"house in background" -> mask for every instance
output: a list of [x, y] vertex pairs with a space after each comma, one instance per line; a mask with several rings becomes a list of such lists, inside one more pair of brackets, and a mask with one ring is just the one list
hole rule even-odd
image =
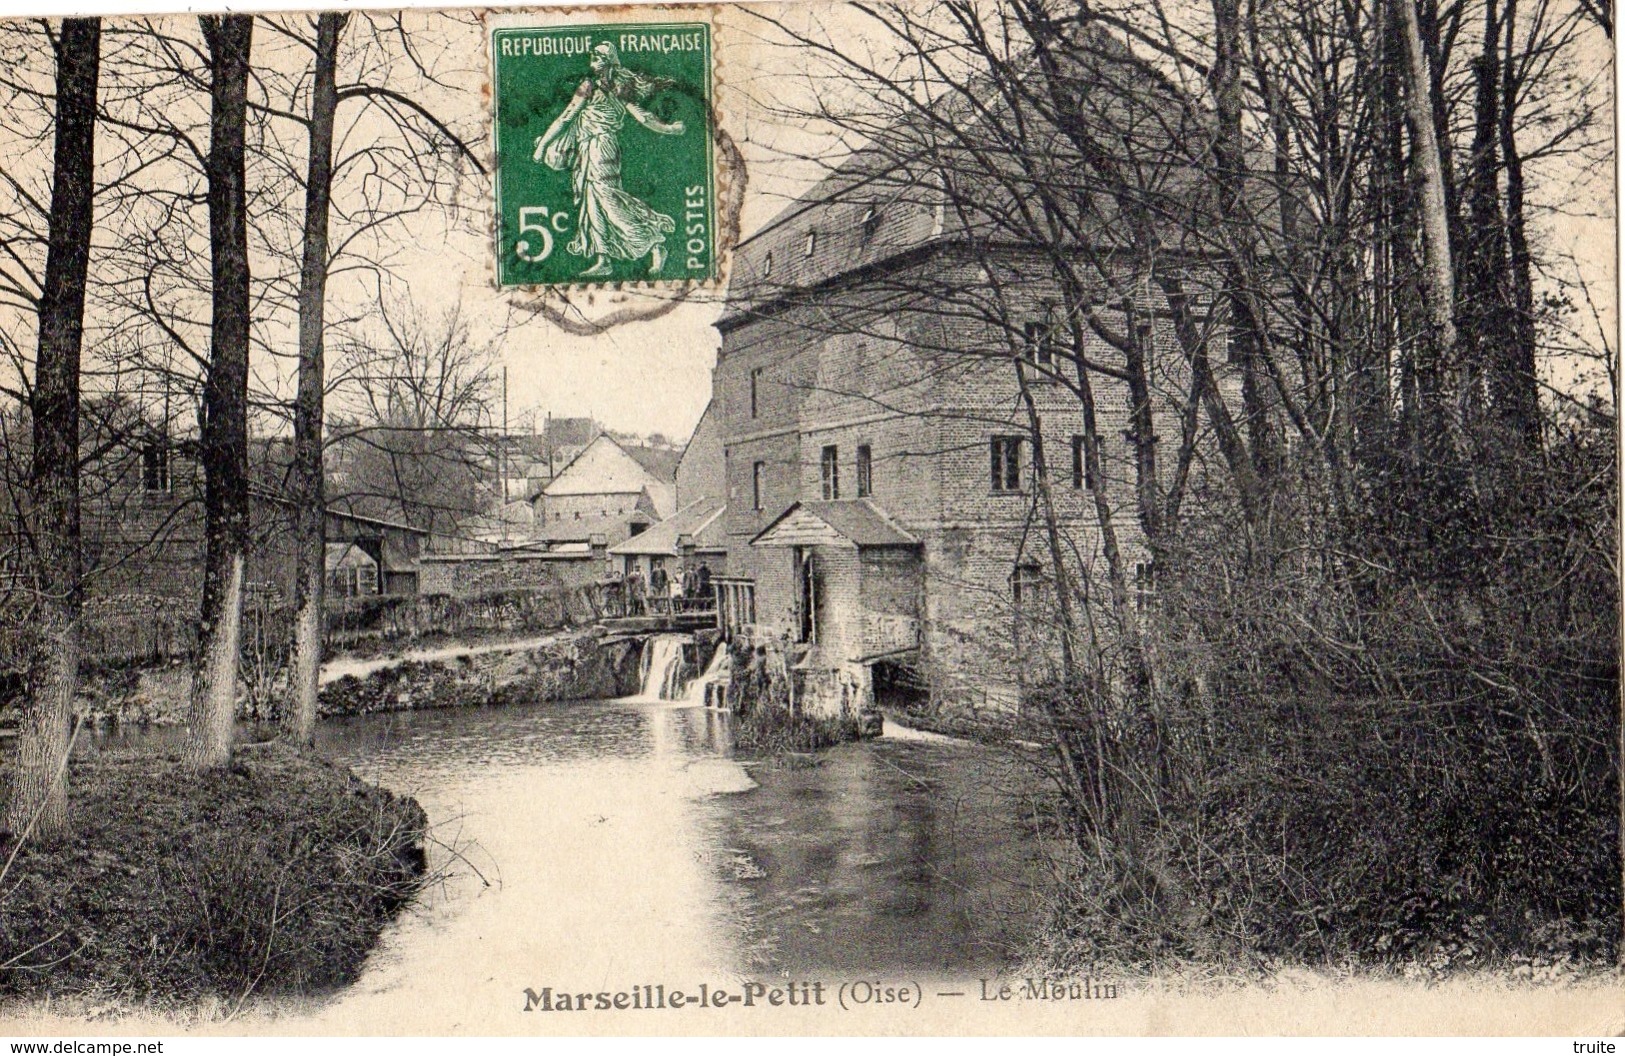
[[555, 417], [549, 414], [544, 420], [541, 435], [543, 442], [538, 458], [537, 475], [550, 479], [577, 457], [584, 449], [600, 436], [603, 430], [594, 418], [588, 417]]
[[722, 418], [711, 403], [702, 414], [673, 469], [677, 511], [646, 530], [609, 548], [617, 573], [624, 575], [636, 569], [646, 577], [656, 568], [677, 569], [704, 565], [713, 584], [727, 576], [727, 544], [725, 531], [726, 479]]
[[[84, 446], [95, 454], [83, 466], [81, 482], [81, 523], [87, 596], [147, 595], [184, 610], [196, 609], [201, 595], [203, 558], [203, 475], [191, 437], [173, 435], [132, 407], [113, 409], [101, 404], [88, 412]], [[270, 605], [292, 602], [295, 579], [293, 532], [295, 504], [282, 493], [281, 476], [286, 464], [287, 443], [277, 437], [251, 440], [250, 538], [245, 587], [251, 597]], [[430, 533], [413, 526], [328, 508], [325, 525], [327, 543], [351, 547], [365, 554], [376, 575], [371, 593], [410, 594], [417, 590], [417, 561]]]
[[615, 543], [630, 535], [631, 517], [644, 516], [644, 527], [675, 512], [674, 487], [675, 459], [669, 459], [672, 471], [663, 475], [653, 471], [631, 450], [607, 435], [601, 435], [587, 446], [545, 486], [535, 500], [535, 538], [548, 538], [572, 522], [594, 519], [624, 519], [627, 531], [610, 531]]

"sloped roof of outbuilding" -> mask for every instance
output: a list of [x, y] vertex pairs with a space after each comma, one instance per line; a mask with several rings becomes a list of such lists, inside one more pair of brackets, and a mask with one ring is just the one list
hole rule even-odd
[[909, 547], [920, 545], [919, 538], [906, 530], [869, 499], [796, 501], [752, 539], [749, 545], [761, 547], [782, 547], [812, 545], [844, 545], [858, 548]]
[[674, 555], [679, 553], [678, 540], [682, 536], [694, 537], [697, 543], [700, 535], [714, 522], [719, 522], [724, 505], [719, 499], [701, 498], [669, 517], [655, 524], [643, 532], [611, 547], [610, 553], [622, 555]]

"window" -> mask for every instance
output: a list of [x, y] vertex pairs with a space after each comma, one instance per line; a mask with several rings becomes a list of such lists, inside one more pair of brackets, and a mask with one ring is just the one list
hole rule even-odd
[[764, 508], [764, 489], [765, 463], [761, 461], [753, 462], [752, 482], [753, 509], [759, 511]]
[[765, 255], [764, 262], [764, 268], [763, 272], [764, 276], [771, 276], [773, 271], [773, 255], [771, 251]]
[[833, 445], [823, 446], [821, 453], [821, 469], [822, 497], [826, 500], [834, 500], [839, 499], [839, 475], [838, 448]]
[[1044, 580], [1041, 568], [1036, 562], [1027, 561], [1018, 564], [1011, 576], [1011, 586], [1013, 602], [1018, 606], [1034, 604], [1042, 598]]
[[880, 216], [878, 208], [872, 204], [867, 207], [860, 221], [861, 230], [865, 239], [872, 238], [879, 226]]
[[817, 231], [809, 231], [806, 238], [805, 251], [806, 256], [811, 257], [815, 254], [817, 242]]
[[1054, 368], [1056, 359], [1056, 338], [1058, 327], [1054, 305], [1045, 304], [1042, 308], [1040, 318], [1027, 321], [1022, 328], [1022, 355], [1029, 362], [1043, 369]]
[[750, 373], [750, 413], [752, 418], [759, 417], [760, 405], [760, 388], [762, 368], [753, 368]]
[[171, 481], [168, 444], [165, 437], [155, 437], [144, 443], [142, 450], [143, 482], [146, 491], [168, 493], [171, 489]]
[[869, 444], [858, 445], [856, 457], [856, 491], [857, 497], [862, 498], [870, 496], [873, 491], [872, 478], [872, 450]]
[[376, 567], [369, 565], [364, 565], [356, 568], [357, 582], [357, 594], [372, 595], [379, 593], [378, 586], [378, 571]]
[[1155, 573], [1154, 562], [1140, 562], [1135, 565], [1134, 579], [1135, 585], [1136, 605], [1137, 609], [1143, 611], [1149, 606], [1155, 594]]
[[333, 571], [330, 581], [330, 586], [337, 595], [347, 598], [357, 596], [360, 592], [361, 581], [358, 568], [341, 566]]
[[991, 438], [990, 446], [991, 462], [991, 487], [994, 492], [1020, 492], [1021, 486], [1022, 436], [996, 436]]
[[1041, 321], [1029, 321], [1023, 327], [1023, 355], [1030, 363], [1043, 368], [1052, 368], [1054, 364], [1054, 348], [1052, 330], [1049, 323]]
[[1072, 460], [1072, 488], [1094, 490], [1095, 483], [1086, 461], [1085, 440], [1084, 436], [1080, 434], [1074, 434], [1071, 438]]

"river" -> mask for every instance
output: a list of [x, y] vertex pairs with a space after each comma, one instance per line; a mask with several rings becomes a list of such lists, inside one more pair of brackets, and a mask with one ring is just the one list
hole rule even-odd
[[479, 1031], [518, 1006], [524, 988], [599, 991], [649, 982], [804, 977], [849, 972], [960, 976], [1007, 966], [1039, 915], [1047, 873], [1017, 788], [1031, 784], [990, 749], [906, 731], [788, 761], [733, 759], [726, 715], [702, 708], [636, 699], [382, 714], [323, 722], [317, 743], [368, 780], [417, 798], [436, 825], [430, 861], [449, 875], [388, 930], [359, 981], [339, 995], [294, 1013], [302, 1030], [387, 1030], [408, 1009], [414, 1030]]

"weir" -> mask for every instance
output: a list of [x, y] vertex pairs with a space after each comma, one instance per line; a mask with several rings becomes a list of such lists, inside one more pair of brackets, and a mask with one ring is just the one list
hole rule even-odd
[[701, 675], [690, 683], [684, 693], [683, 699], [687, 702], [714, 708], [726, 708], [723, 692], [729, 680], [731, 665], [729, 652], [726, 643], [718, 641], [709, 663]]
[[641, 657], [640, 696], [647, 699], [672, 700], [682, 699], [683, 679], [685, 664], [683, 648], [694, 641], [689, 635], [657, 634], [645, 641]]

